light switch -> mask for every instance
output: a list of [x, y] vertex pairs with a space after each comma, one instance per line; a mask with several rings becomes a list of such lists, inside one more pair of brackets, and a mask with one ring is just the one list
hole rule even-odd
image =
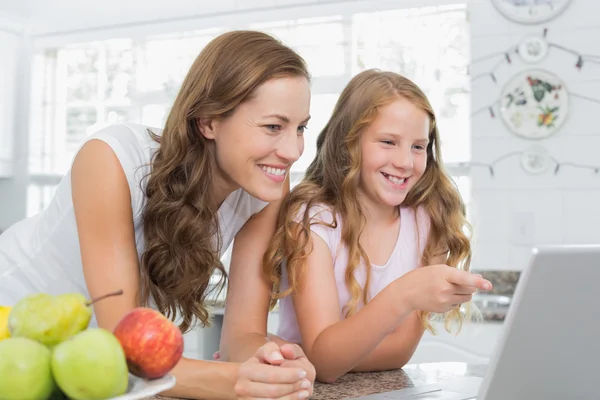
[[534, 245], [535, 225], [534, 212], [518, 212], [513, 214], [512, 228], [510, 238], [509, 240], [511, 244], [518, 245]]

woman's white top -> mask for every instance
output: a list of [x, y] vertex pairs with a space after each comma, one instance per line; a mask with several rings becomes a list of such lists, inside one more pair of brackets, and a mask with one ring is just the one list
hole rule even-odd
[[[0, 305], [13, 305], [25, 295], [37, 292], [56, 294], [76, 292], [89, 296], [84, 278], [71, 190], [70, 169], [57, 187], [54, 198], [46, 209], [39, 214], [16, 223], [0, 236]], [[148, 129], [160, 136], [162, 130], [135, 124], [118, 124], [107, 127], [91, 136], [87, 140], [102, 140], [110, 146], [118, 158], [127, 178], [131, 196], [136, 246], [139, 260], [144, 251], [143, 222], [143, 213], [146, 201], [145, 192], [146, 178], [149, 172], [153, 154], [158, 148], [158, 143], [149, 135]], [[227, 249], [240, 229], [252, 215], [262, 210], [268, 203], [253, 197], [242, 189], [238, 189], [229, 195], [219, 209], [221, 244], [221, 257]]]

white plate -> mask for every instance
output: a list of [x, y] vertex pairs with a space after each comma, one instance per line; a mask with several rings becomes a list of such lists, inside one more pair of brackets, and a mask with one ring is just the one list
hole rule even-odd
[[173, 388], [176, 382], [174, 375], [167, 375], [161, 378], [154, 380], [144, 380], [129, 373], [129, 381], [127, 393], [107, 400], [139, 400], [156, 395], [166, 390]]

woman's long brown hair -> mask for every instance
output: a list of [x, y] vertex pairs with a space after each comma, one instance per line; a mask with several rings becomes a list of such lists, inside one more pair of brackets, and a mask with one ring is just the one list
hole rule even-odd
[[298, 54], [268, 34], [252, 31], [233, 31], [218, 36], [201, 51], [186, 76], [170, 112], [161, 137], [153, 136], [161, 143], [152, 162], [152, 169], [146, 186], [147, 204], [143, 217], [145, 241], [145, 250], [141, 259], [141, 299], [144, 306], [153, 300], [158, 310], [173, 320], [177, 317], [181, 317], [180, 328], [184, 333], [191, 328], [195, 316], [204, 325], [209, 324], [209, 314], [205, 304], [211, 277], [216, 270], [221, 271], [223, 278], [217, 288], [222, 289], [227, 277], [220, 259], [221, 247], [217, 213], [212, 200], [212, 178], [215, 161], [214, 142], [205, 138], [200, 132], [199, 119], [226, 118], [262, 84], [270, 79], [287, 76], [309, 77], [305, 62]]
[[[377, 117], [378, 109], [400, 97], [405, 98], [428, 114], [430, 121], [429, 144], [427, 148], [427, 164], [424, 174], [408, 194], [402, 206], [415, 208], [422, 206], [430, 217], [430, 232], [422, 255], [421, 266], [428, 266], [436, 255], [445, 254], [447, 265], [469, 270], [471, 255], [470, 241], [463, 229], [470, 227], [466, 219], [466, 210], [457, 188], [443, 167], [435, 115], [430, 103], [420, 88], [407, 78], [395, 73], [376, 70], [367, 70], [356, 75], [341, 93], [328, 124], [323, 129], [317, 139], [317, 154], [307, 171], [303, 180], [289, 194], [283, 202], [278, 219], [278, 228], [264, 258], [264, 272], [273, 286], [273, 305], [276, 300], [301, 289], [299, 282], [304, 268], [306, 258], [312, 249], [310, 245], [310, 225], [317, 223], [324, 223], [310, 218], [311, 207], [325, 205], [334, 215], [333, 227], [342, 222], [342, 240], [348, 251], [348, 263], [345, 275], [345, 281], [352, 298], [344, 308], [347, 316], [356, 312], [360, 302], [367, 304], [370, 269], [366, 267], [367, 277], [365, 286], [361, 287], [354, 275], [363, 260], [365, 265], [370, 265], [368, 256], [358, 241], [365, 222], [365, 217], [357, 196], [361, 161], [360, 139], [364, 131]], [[463, 316], [458, 307], [446, 314], [446, 330], [452, 320], [462, 324]], [[280, 284], [283, 265], [287, 268], [289, 289], [280, 293]], [[424, 327], [433, 331], [428, 313], [421, 312]], [[304, 206], [302, 222], [298, 222], [298, 216]], [[467, 312], [470, 313], [470, 304], [466, 304]], [[336, 215], [342, 220], [337, 222]]]

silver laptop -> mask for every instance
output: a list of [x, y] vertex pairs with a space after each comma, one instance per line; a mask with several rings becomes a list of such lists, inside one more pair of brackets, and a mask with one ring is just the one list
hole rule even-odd
[[484, 378], [462, 377], [439, 384], [418, 386], [411, 388], [360, 397], [358, 399], [463, 400], [475, 399], [480, 400], [561, 400], [600, 399], [600, 245], [542, 247], [534, 249], [529, 266], [522, 272], [504, 323], [505, 327], [491, 358]]

